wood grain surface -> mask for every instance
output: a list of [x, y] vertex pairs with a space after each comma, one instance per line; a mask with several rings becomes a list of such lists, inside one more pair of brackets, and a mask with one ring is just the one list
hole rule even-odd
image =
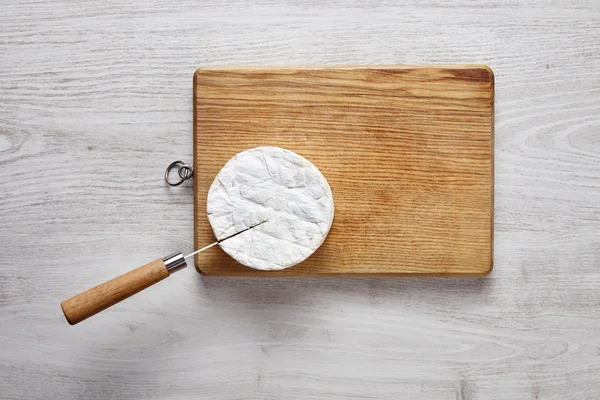
[[259, 271], [244, 267], [217, 247], [196, 256], [196, 269], [206, 275], [262, 276], [389, 275], [483, 276], [492, 269], [493, 215], [493, 72], [486, 66], [452, 66], [376, 66], [220, 68], [206, 67], [198, 69], [194, 77], [194, 137], [196, 249], [214, 241], [214, 235], [206, 215], [208, 191], [218, 172], [233, 155], [256, 146], [280, 146], [305, 156], [322, 171], [332, 188], [335, 206], [334, 224], [324, 244], [310, 257], [299, 265], [280, 271]]
[[[437, 1], [345, 0], [193, 2], [149, 1], [98, 2], [3, 0], [0, 11], [0, 399], [469, 399], [597, 399], [600, 391], [600, 11], [598, 0]], [[193, 199], [191, 182], [173, 189], [163, 183], [164, 167], [176, 159], [192, 162], [192, 74], [201, 65], [437, 64], [488, 64], [495, 72], [495, 244], [493, 272], [485, 279], [295, 278], [272, 279], [203, 277], [188, 268], [74, 327], [67, 324], [59, 306], [64, 299], [156, 258], [193, 248]]]

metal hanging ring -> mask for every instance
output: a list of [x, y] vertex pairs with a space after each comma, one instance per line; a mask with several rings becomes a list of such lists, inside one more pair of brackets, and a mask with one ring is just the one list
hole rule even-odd
[[180, 177], [181, 178], [185, 180], [190, 179], [193, 175], [193, 170], [189, 165], [183, 164], [185, 165], [180, 166], [178, 170], [178, 174]]
[[[171, 186], [177, 186], [181, 185], [184, 181], [193, 177], [193, 168], [179, 160], [173, 162], [169, 165], [165, 171], [165, 181]], [[180, 180], [175, 182], [169, 181], [169, 174], [176, 166], [178, 169], [178, 173]]]

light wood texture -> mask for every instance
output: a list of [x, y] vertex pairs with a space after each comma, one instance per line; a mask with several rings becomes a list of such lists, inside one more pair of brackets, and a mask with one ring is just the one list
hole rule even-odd
[[390, 275], [483, 276], [492, 269], [493, 213], [493, 73], [487, 66], [394, 66], [370, 67], [200, 68], [194, 76], [195, 213], [197, 249], [215, 240], [206, 215], [206, 199], [209, 188], [218, 172], [234, 154], [258, 146], [277, 146], [289, 149], [306, 157], [322, 171], [332, 188], [335, 206], [334, 224], [324, 244], [303, 263], [281, 271], [258, 271], [245, 267], [217, 249], [196, 256], [197, 271], [208, 275], [285, 276], [328, 275]]
[[[289, 399], [536, 400], [597, 400], [600, 387], [600, 6], [597, 0], [423, 1], [360, 0], [250, 1], [54, 1], [2, 0], [0, 12], [0, 399], [172, 400]], [[484, 279], [294, 278], [273, 279], [204, 277], [189, 268], [74, 327], [67, 325], [59, 305], [65, 298], [127, 271], [130, 267], [176, 251], [190, 252], [193, 247], [193, 192], [191, 182], [172, 189], [163, 182], [164, 168], [178, 158], [192, 163], [192, 74], [201, 65], [411, 64], [487, 63], [495, 72], [495, 228], [494, 271]]]
[[158, 259], [119, 276], [72, 297], [62, 302], [61, 307], [63, 313], [69, 324], [74, 325], [118, 303], [168, 277], [169, 273], [162, 259]]

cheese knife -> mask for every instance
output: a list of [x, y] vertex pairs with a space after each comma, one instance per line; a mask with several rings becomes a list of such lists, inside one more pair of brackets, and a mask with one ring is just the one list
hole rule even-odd
[[153, 261], [70, 298], [61, 303], [62, 310], [69, 324], [74, 325], [141, 291], [166, 278], [175, 272], [187, 266], [186, 259], [193, 256], [260, 225], [267, 221], [264, 221], [230, 235], [185, 256], [180, 252]]

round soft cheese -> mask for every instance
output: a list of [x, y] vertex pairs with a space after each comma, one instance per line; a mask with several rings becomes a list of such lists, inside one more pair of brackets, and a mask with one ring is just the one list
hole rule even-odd
[[303, 157], [291, 151], [276, 147], [258, 147], [236, 154], [221, 170], [210, 187], [207, 200], [207, 215], [215, 235], [219, 240], [254, 225], [265, 222], [241, 234], [220, 243], [220, 247], [228, 254], [243, 265], [260, 270], [280, 270], [300, 263], [317, 250], [324, 241], [332, 225], [334, 213], [333, 197], [329, 184], [317, 167]]

